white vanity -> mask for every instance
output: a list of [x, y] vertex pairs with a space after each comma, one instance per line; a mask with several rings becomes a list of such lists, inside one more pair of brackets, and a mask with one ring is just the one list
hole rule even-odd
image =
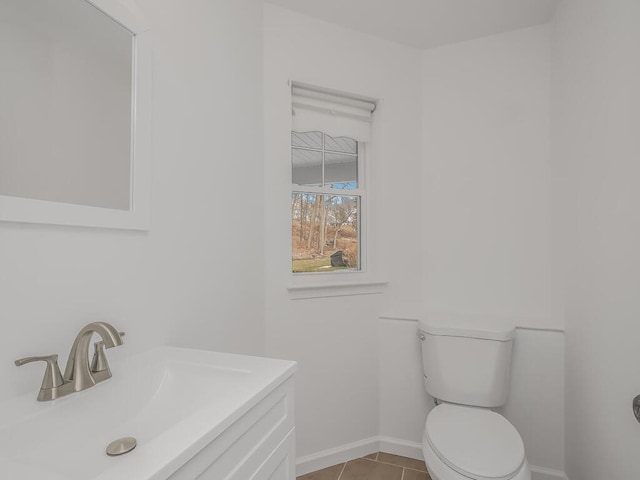
[[[0, 470], [2, 478], [17, 480], [33, 480], [43, 478], [50, 480], [290, 480], [295, 478], [295, 442], [293, 377], [296, 367], [294, 362], [171, 347], [161, 347], [141, 354], [126, 356], [126, 351], [109, 350], [112, 378], [90, 389], [50, 402], [36, 402], [37, 387], [32, 393], [15, 398], [0, 405]], [[127, 454], [110, 458], [104, 449], [111, 441], [122, 437], [136, 437], [137, 447]]]

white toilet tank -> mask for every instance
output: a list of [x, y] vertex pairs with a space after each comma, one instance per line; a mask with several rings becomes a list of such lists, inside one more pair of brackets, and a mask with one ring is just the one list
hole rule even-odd
[[509, 387], [512, 346], [515, 333], [515, 327], [506, 320], [494, 318], [454, 314], [427, 314], [419, 321], [419, 334], [421, 341], [425, 389], [432, 397], [445, 402], [482, 407], [497, 407], [506, 403]]

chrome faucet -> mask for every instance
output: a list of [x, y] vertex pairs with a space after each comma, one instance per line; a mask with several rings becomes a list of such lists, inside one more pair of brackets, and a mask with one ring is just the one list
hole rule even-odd
[[[38, 397], [38, 401], [49, 401], [69, 394], [87, 389], [111, 377], [111, 373], [103, 350], [122, 345], [122, 337], [124, 333], [120, 332], [107, 322], [94, 322], [83, 327], [77, 336], [72, 346], [66, 366], [64, 376], [62, 376], [57, 362], [58, 354], [41, 357], [29, 357], [17, 360], [14, 363], [19, 366], [36, 361], [44, 361], [48, 363]], [[95, 351], [93, 361], [89, 363], [89, 344], [94, 333], [98, 334], [103, 340], [95, 344]]]

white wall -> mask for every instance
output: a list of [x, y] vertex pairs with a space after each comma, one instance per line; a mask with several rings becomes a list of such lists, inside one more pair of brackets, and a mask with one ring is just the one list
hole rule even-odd
[[424, 386], [421, 353], [421, 345], [416, 334], [418, 329], [416, 315], [397, 316], [395, 313], [379, 319], [379, 345], [380, 355], [379, 359], [380, 377], [379, 385], [380, 399], [380, 435], [389, 438], [399, 439], [421, 445], [427, 413], [434, 405], [432, 398], [427, 395]]
[[552, 306], [549, 230], [550, 39], [548, 26], [540, 26], [430, 50], [424, 52], [424, 214], [423, 218], [425, 267], [423, 291], [428, 309], [492, 313], [539, 318], [533, 326], [562, 326], [562, 320]]
[[565, 446], [564, 423], [565, 406], [564, 399], [564, 388], [565, 384], [564, 365], [565, 338], [563, 332], [550, 330], [539, 330], [524, 328], [518, 328], [514, 345], [510, 390], [507, 404], [500, 410], [519, 432], [525, 444], [527, 459], [534, 473], [533, 480], [559, 477], [562, 478], [564, 470], [564, 450]]
[[[562, 312], [556, 271], [551, 264], [550, 231], [550, 30], [548, 24], [425, 51], [423, 55], [423, 156], [423, 253], [424, 257], [423, 310], [448, 311], [512, 316], [520, 327], [514, 351], [511, 393], [503, 412], [517, 427], [524, 439], [529, 461], [532, 465], [560, 471], [564, 469], [563, 409], [563, 357]], [[394, 409], [416, 415], [418, 392], [392, 403], [386, 414], [391, 429]], [[416, 363], [415, 341], [410, 328], [397, 326], [396, 336], [403, 335], [405, 362]], [[397, 390], [399, 380], [388, 372], [388, 380]], [[419, 442], [417, 428], [409, 439]]]
[[554, 31], [553, 127], [554, 203], [559, 207], [554, 238], [566, 260], [566, 399], [567, 473], [572, 480], [628, 480], [640, 477], [640, 426], [632, 416], [631, 401], [640, 391], [640, 363], [637, 358], [640, 327], [638, 320], [640, 313], [640, 253], [640, 226], [638, 220], [640, 161], [640, 63], [638, 59], [640, 3], [633, 0], [565, 0], [559, 10]]
[[[106, 319], [127, 332], [126, 346], [108, 351], [111, 356], [123, 355], [150, 345], [166, 343], [238, 352], [262, 353], [264, 347], [263, 260], [262, 97], [262, 0], [187, 1], [139, 0], [139, 4], [152, 23], [154, 39], [154, 154], [152, 226], [148, 233], [21, 224], [0, 223], [0, 298], [3, 333], [0, 337], [0, 399], [21, 392], [37, 393], [43, 374], [42, 364], [15, 368], [13, 360], [26, 355], [59, 353], [63, 365], [76, 332], [87, 322]], [[241, 182], [244, 188], [239, 196], [237, 186]]]
[[[265, 5], [265, 128], [267, 237], [266, 242], [266, 273], [267, 354], [274, 356], [295, 359], [300, 363], [297, 380], [297, 418], [298, 458], [378, 435], [378, 316], [384, 302], [417, 302], [420, 294], [421, 257], [420, 198], [420, 53], [415, 50], [351, 31], [276, 7]], [[368, 266], [371, 278], [390, 281], [384, 295], [352, 296], [293, 301], [286, 288], [291, 284], [290, 221], [290, 142], [291, 112], [288, 79], [378, 98], [380, 102], [374, 116], [374, 141], [367, 161], [372, 180], [368, 185], [372, 203], [367, 221], [371, 230], [368, 244], [371, 261]]]

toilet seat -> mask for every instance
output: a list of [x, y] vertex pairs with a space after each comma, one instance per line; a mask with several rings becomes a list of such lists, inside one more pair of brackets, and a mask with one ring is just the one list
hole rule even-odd
[[[442, 461], [436, 454], [426, 439], [423, 439], [422, 451], [427, 467], [428, 472], [432, 480], [470, 480], [468, 476], [464, 476], [451, 468]], [[524, 464], [511, 480], [531, 480], [531, 472], [527, 461], [525, 457]]]
[[505, 418], [491, 410], [445, 403], [438, 406], [430, 412], [425, 427], [425, 440], [436, 455], [445, 465], [465, 477], [477, 480], [509, 480], [515, 477], [522, 469], [525, 459], [524, 445], [518, 432]]

